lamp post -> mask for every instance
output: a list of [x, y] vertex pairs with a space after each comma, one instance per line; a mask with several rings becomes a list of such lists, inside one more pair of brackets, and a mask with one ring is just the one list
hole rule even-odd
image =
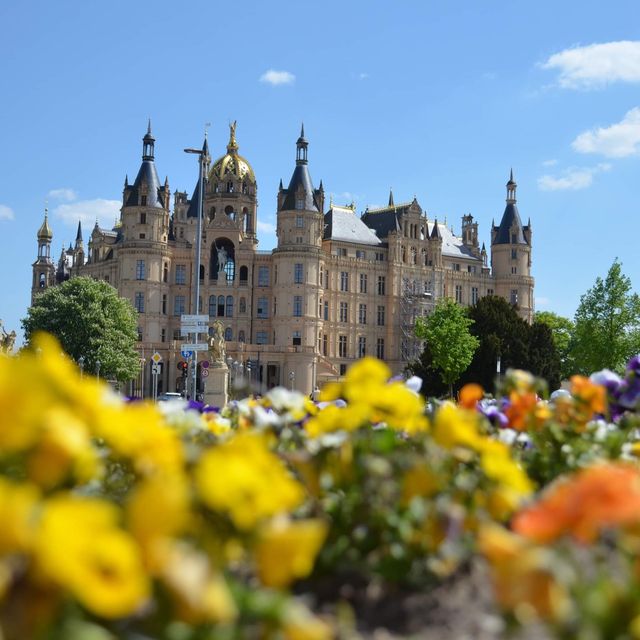
[[79, 364], [81, 378], [83, 378], [83, 372], [85, 360], [86, 359], [82, 356], [81, 355], [78, 359], [78, 366]]
[[101, 364], [100, 360], [97, 360], [96, 363], [96, 374], [98, 381], [100, 378], [100, 372]]
[[146, 360], [143, 356], [140, 360], [140, 385], [141, 399], [144, 399], [144, 395], [145, 373], [145, 366]]
[[[195, 249], [196, 255], [194, 261], [194, 280], [195, 286], [194, 290], [193, 313], [198, 315], [199, 311], [200, 287], [200, 275], [201, 253], [202, 231], [203, 203], [204, 177], [204, 169], [207, 153], [206, 138], [205, 143], [202, 149], [185, 148], [183, 152], [198, 155], [199, 165], [198, 214], [196, 228], [196, 245]], [[193, 353], [192, 392], [192, 398], [195, 400], [197, 393], [197, 352], [194, 348]], [[198, 334], [196, 331], [193, 335], [193, 342], [197, 344]]]
[[292, 392], [294, 389], [295, 376], [295, 372], [294, 371], [290, 371], [289, 376], [290, 384], [290, 388]]

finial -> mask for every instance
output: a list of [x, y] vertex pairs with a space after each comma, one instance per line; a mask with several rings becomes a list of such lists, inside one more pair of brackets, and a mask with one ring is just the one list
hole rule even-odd
[[511, 167], [510, 172], [510, 181], [513, 182], [513, 170]]
[[233, 123], [229, 123], [230, 136], [229, 141], [227, 148], [228, 152], [237, 151], [238, 147], [235, 135], [236, 131], [237, 121], [234, 119]]
[[304, 130], [304, 124], [302, 121], [301, 126], [301, 132], [300, 137], [304, 139], [305, 135]]
[[149, 116], [148, 120], [148, 124], [147, 135], [152, 135], [151, 130], [151, 120]]

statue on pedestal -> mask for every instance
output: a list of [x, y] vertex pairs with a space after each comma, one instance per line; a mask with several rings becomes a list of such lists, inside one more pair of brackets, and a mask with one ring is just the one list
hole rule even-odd
[[219, 319], [212, 324], [213, 332], [209, 339], [209, 356], [212, 363], [224, 364], [226, 352], [224, 334], [224, 328], [222, 323]]

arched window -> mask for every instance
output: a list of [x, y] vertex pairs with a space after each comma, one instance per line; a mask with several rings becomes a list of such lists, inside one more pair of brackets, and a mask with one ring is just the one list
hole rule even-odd
[[246, 299], [242, 296], [239, 301], [239, 313], [241, 314], [245, 314], [246, 312]]
[[240, 330], [238, 336], [238, 341], [244, 343], [245, 341], [245, 334], [244, 330]]
[[247, 284], [248, 276], [248, 266], [244, 265], [240, 267], [239, 274], [240, 284]]
[[233, 315], [233, 306], [234, 304], [233, 297], [229, 295], [226, 299], [226, 317], [232, 317]]
[[225, 312], [225, 298], [222, 294], [218, 296], [217, 305], [217, 310], [216, 315], [219, 317], [223, 317]]
[[233, 193], [234, 189], [233, 183], [232, 181], [228, 181], [227, 184], [227, 192], [229, 193]]
[[236, 217], [236, 214], [232, 206], [228, 205], [225, 209], [225, 213], [230, 219], [235, 221]]
[[225, 341], [231, 341], [232, 339], [232, 329], [231, 327], [227, 327], [225, 330], [225, 334], [224, 335]]
[[39, 286], [40, 288], [44, 288], [46, 283], [46, 278], [44, 273], [40, 273], [39, 280]]
[[213, 295], [209, 297], [209, 308], [208, 312], [209, 316], [215, 316], [217, 315], [216, 311], [216, 297], [217, 296]]
[[247, 193], [247, 186], [246, 182], [243, 182], [242, 185], [242, 193], [245, 194]]
[[213, 221], [215, 218], [216, 209], [215, 207], [211, 207], [209, 211], [209, 221]]
[[225, 280], [231, 283], [235, 277], [235, 249], [233, 243], [227, 238], [222, 238], [217, 238], [211, 243], [209, 267], [209, 278], [212, 280]]
[[163, 265], [163, 282], [166, 283], [168, 282], [168, 278], [169, 266], [167, 262], [164, 262]]
[[249, 212], [247, 207], [244, 207], [242, 211], [242, 216], [243, 229], [245, 233], [251, 231], [250, 219]]

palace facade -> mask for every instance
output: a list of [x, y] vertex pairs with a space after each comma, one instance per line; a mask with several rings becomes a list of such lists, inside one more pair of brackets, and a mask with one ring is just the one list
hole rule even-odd
[[[208, 314], [211, 323], [219, 319], [224, 325], [227, 355], [234, 375], [241, 366], [259, 389], [282, 385], [309, 393], [327, 379], [340, 377], [354, 360], [368, 354], [382, 359], [398, 374], [420, 353], [421, 345], [412, 333], [417, 316], [427, 314], [440, 297], [449, 297], [464, 305], [474, 304], [481, 296], [500, 295], [518, 307], [520, 314], [530, 322], [534, 313], [533, 280], [531, 273], [532, 224], [523, 225], [516, 204], [516, 185], [512, 174], [507, 185], [506, 206], [499, 225], [491, 225], [490, 258], [478, 239], [478, 225], [470, 214], [462, 216], [460, 235], [427, 214], [416, 200], [396, 204], [391, 193], [387, 207], [367, 209], [359, 216], [353, 206], [326, 205], [322, 182], [315, 188], [308, 167], [308, 145], [303, 128], [296, 144], [295, 167], [286, 189], [281, 181], [277, 196], [277, 247], [270, 251], [258, 251], [256, 178], [250, 163], [240, 155], [233, 123], [226, 153], [212, 163], [206, 139], [203, 148], [205, 169], [200, 268], [200, 299], [195, 307], [195, 256], [200, 180], [189, 200], [187, 192], [170, 193], [168, 180], [161, 184], [155, 165], [155, 142], [150, 125], [143, 139], [142, 164], [132, 185], [125, 178], [120, 219], [112, 230], [94, 226], [85, 247], [80, 223], [74, 245], [64, 249], [56, 263], [51, 255], [52, 234], [47, 215], [37, 234], [38, 254], [33, 266], [32, 300], [41, 290], [80, 274], [106, 280], [138, 310], [141, 375], [133, 390], [135, 394], [150, 390], [152, 353], [163, 356], [158, 391], [183, 391], [181, 344], [191, 340], [181, 334], [181, 314]], [[198, 368], [199, 385], [207, 383]]]

